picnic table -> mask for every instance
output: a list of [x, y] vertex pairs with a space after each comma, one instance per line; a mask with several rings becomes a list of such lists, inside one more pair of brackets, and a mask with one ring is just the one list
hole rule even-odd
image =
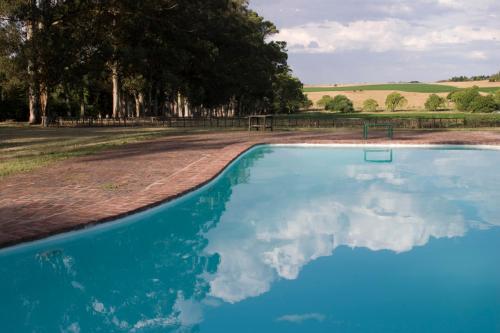
[[269, 129], [273, 131], [274, 124], [274, 120], [273, 116], [267, 115], [252, 115], [248, 117], [249, 122], [249, 126], [248, 130], [250, 131], [253, 129], [257, 130], [257, 131], [261, 130], [265, 131], [265, 130]]

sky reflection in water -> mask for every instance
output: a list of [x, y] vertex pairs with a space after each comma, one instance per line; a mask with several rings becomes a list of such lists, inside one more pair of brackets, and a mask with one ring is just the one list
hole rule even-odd
[[[177, 331], [210, 332], [295, 331], [328, 332], [336, 329], [347, 332], [449, 331], [459, 327], [492, 332], [500, 328], [500, 269], [493, 264], [500, 253], [500, 174], [495, 171], [500, 163], [500, 152], [479, 150], [395, 149], [390, 163], [371, 163], [361, 148], [307, 148], [266, 146], [254, 149], [231, 167], [219, 180], [203, 190], [170, 204], [127, 219], [128, 223], [99, 229], [0, 253], [0, 321], [7, 332], [162, 332]], [[372, 154], [375, 159], [390, 161], [386, 151]]]

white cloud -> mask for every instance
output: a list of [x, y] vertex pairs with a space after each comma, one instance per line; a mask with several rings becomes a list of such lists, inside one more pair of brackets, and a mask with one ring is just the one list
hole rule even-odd
[[406, 15], [410, 14], [414, 12], [414, 8], [408, 3], [404, 3], [398, 2], [400, 3], [375, 4], [371, 7], [373, 11], [377, 11], [394, 16], [398, 16], [403, 14]]
[[287, 322], [299, 324], [305, 321], [312, 320], [320, 322], [324, 321], [326, 317], [322, 314], [316, 313], [309, 313], [305, 314], [297, 314], [285, 315], [280, 317], [275, 320], [280, 321], [285, 321]]
[[486, 60], [489, 58], [487, 54], [485, 52], [481, 51], [473, 51], [467, 54], [466, 55], [467, 58], [475, 60]]
[[474, 42], [487, 42], [500, 43], [500, 26], [495, 28], [489, 27], [476, 27], [465, 25], [446, 27], [436, 26], [434, 22], [411, 23], [400, 19], [389, 18], [382, 20], [371, 20], [355, 21], [345, 24], [334, 21], [328, 21], [317, 23], [310, 23], [300, 26], [282, 29], [275, 39], [284, 40], [288, 42], [290, 52], [309, 53], [332, 53], [351, 50], [365, 50], [373, 52], [400, 51], [426, 51], [441, 47], [455, 45], [462, 45]]
[[216, 275], [208, 278], [211, 286], [211, 296], [220, 298], [227, 302], [235, 303], [250, 297], [256, 297], [270, 290], [272, 282], [279, 278], [295, 280], [304, 266], [315, 259], [331, 255], [337, 247], [367, 248], [374, 251], [389, 250], [399, 253], [409, 251], [416, 246], [423, 246], [432, 238], [447, 238], [463, 236], [469, 227], [460, 214], [455, 211], [448, 211], [445, 206], [441, 212], [431, 212], [423, 210], [422, 203], [416, 201], [408, 194], [392, 192], [374, 184], [365, 194], [356, 199], [350, 198], [345, 200], [356, 202], [356, 205], [341, 202], [333, 197], [316, 198], [315, 202], [305, 203], [295, 202], [288, 207], [288, 213], [280, 218], [273, 216], [260, 221], [243, 233], [235, 234], [239, 227], [237, 223], [221, 223], [218, 228], [208, 234], [209, 244], [207, 251], [221, 255], [221, 262]]
[[484, 10], [489, 8], [493, 6], [499, 2], [496, 0], [477, 0], [473, 1], [469, 0], [434, 0], [440, 5], [450, 8], [460, 10]]
[[[217, 272], [207, 278], [210, 284], [210, 295], [231, 303], [258, 296], [270, 290], [272, 283], [278, 279], [296, 279], [305, 265], [321, 257], [329, 256], [340, 246], [355, 248], [365, 248], [375, 251], [387, 250], [400, 253], [425, 245], [432, 239], [462, 237], [472, 228], [486, 229], [500, 224], [497, 217], [500, 212], [494, 203], [498, 199], [490, 196], [497, 191], [493, 186], [498, 183], [491, 179], [485, 184], [484, 170], [490, 168], [491, 160], [481, 156], [467, 157], [470, 152], [464, 151], [460, 156], [452, 153], [430, 158], [433, 172], [431, 178], [427, 174], [429, 169], [416, 167], [413, 159], [405, 163], [406, 153], [398, 152], [398, 164], [358, 164], [332, 165], [336, 168], [328, 171], [341, 178], [335, 181], [327, 177], [332, 184], [340, 183], [344, 191], [337, 192], [332, 190], [322, 194], [316, 193], [310, 201], [301, 196], [289, 196], [279, 199], [274, 193], [266, 200], [256, 200], [251, 209], [243, 209], [237, 204], [247, 198], [243, 193], [245, 186], [234, 193], [218, 226], [207, 234], [208, 243], [207, 254], [218, 253], [221, 259]], [[461, 200], [476, 209], [466, 212], [461, 205]], [[289, 166], [287, 173], [304, 166]]]

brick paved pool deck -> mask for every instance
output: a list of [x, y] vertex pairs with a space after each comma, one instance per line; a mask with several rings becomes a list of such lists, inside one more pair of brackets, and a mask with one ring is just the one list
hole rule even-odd
[[43, 238], [52, 235], [101, 223], [134, 213], [173, 199], [205, 184], [214, 178], [233, 160], [254, 145], [269, 143], [391, 143], [414, 144], [477, 144], [500, 145], [500, 131], [396, 131], [394, 140], [388, 141], [381, 136], [367, 141], [362, 140], [360, 130], [337, 130], [312, 132], [239, 132], [187, 133], [129, 145], [94, 155], [66, 160], [27, 174], [18, 174], [0, 180], [0, 248], [24, 242]]

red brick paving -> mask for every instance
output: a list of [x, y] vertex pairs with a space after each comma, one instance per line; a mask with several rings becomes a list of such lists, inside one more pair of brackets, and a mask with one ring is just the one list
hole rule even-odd
[[[133, 144], [95, 155], [67, 160], [29, 174], [13, 175], [0, 181], [0, 248], [115, 219], [175, 198], [208, 182], [221, 172], [226, 165], [252, 146], [261, 143], [364, 143], [360, 131], [338, 131], [253, 133], [243, 132], [191, 133], [167, 137], [152, 141]], [[398, 132], [391, 143], [468, 144], [481, 144], [500, 145], [500, 132], [492, 131], [410, 131]], [[383, 138], [374, 138], [369, 143], [388, 142]]]

